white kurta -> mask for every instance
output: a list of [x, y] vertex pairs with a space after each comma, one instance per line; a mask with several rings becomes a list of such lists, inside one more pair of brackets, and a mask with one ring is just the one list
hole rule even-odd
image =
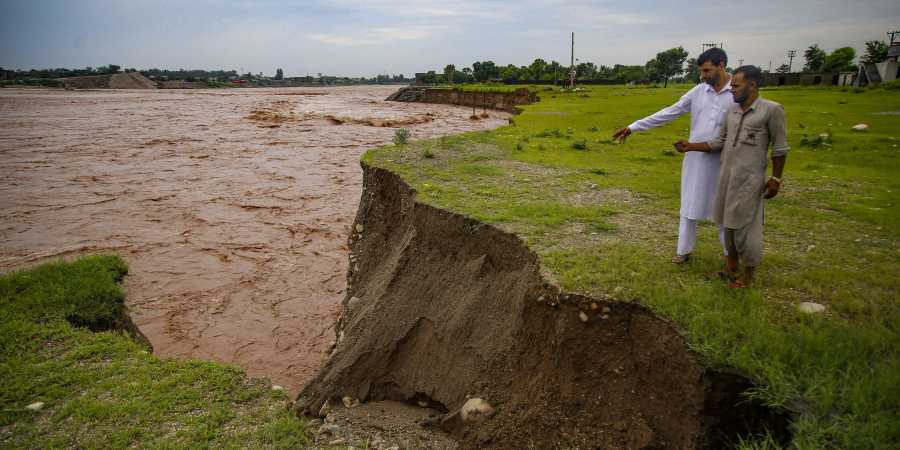
[[[717, 138], [727, 110], [734, 103], [730, 81], [718, 94], [710, 84], [700, 83], [681, 97], [678, 102], [647, 117], [634, 122], [628, 128], [633, 132], [641, 131], [661, 126], [687, 113], [691, 113], [691, 125], [689, 141], [693, 143], [707, 142]], [[720, 153], [692, 152], [684, 153], [681, 180], [681, 199], [680, 216], [690, 219], [711, 219], [720, 165]]]

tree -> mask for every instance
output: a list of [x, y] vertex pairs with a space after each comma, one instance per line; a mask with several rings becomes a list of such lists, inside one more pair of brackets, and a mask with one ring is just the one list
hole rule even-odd
[[695, 83], [699, 83], [700, 77], [699, 67], [696, 62], [696, 58], [691, 58], [686, 60], [686, 67], [684, 79], [689, 82]]
[[530, 75], [532, 80], [541, 80], [546, 70], [547, 62], [540, 58], [536, 58], [529, 67]]
[[866, 53], [862, 58], [862, 62], [867, 63], [877, 63], [885, 61], [887, 57], [889, 46], [883, 41], [874, 40], [866, 42]]
[[684, 72], [684, 63], [688, 54], [681, 46], [664, 51], [657, 54], [655, 58], [647, 62], [645, 67], [652, 80], [664, 80], [664, 87], [667, 86], [668, 79], [673, 76], [678, 75]]
[[833, 72], [854, 71], [856, 67], [853, 63], [855, 56], [855, 50], [851, 47], [843, 47], [835, 50], [826, 57], [822, 70], [826, 72]]
[[278, 68], [274, 77], [275, 80], [283, 80], [284, 76], [283, 74], [283, 70], [280, 68]]
[[493, 61], [476, 62], [473, 65], [473, 74], [476, 80], [480, 82], [484, 82], [491, 78], [495, 78], [500, 76], [500, 70]]
[[446, 82], [452, 84], [454, 81], [454, 76], [453, 76], [456, 71], [455, 65], [451, 64], [448, 64], [444, 69], [444, 75]]
[[817, 44], [814, 44], [807, 48], [804, 52], [805, 65], [803, 69], [804, 72], [821, 72], [824, 65], [827, 55], [825, 51], [819, 48]]
[[776, 67], [776, 72], [779, 73], [783, 74], [791, 72], [790, 71], [790, 66], [787, 64], [782, 64], [782, 65], [777, 68]]

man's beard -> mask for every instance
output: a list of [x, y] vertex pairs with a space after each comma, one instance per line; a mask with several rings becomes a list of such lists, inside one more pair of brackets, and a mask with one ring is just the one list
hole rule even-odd
[[743, 102], [748, 98], [748, 94], [749, 93], [745, 92], [741, 94], [737, 94], [733, 95], [733, 98], [736, 103], [743, 104]]
[[714, 75], [704, 81], [708, 84], [714, 86], [716, 85], [719, 79], [719, 75], [718, 74], [714, 74]]

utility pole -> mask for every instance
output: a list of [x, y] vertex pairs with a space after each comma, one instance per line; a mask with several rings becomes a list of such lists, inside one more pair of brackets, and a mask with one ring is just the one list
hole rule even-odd
[[796, 56], [796, 50], [789, 50], [787, 51], [787, 55], [789, 58], [789, 68], [788, 73], [791, 73], [792, 63], [793, 58]]
[[719, 48], [724, 49], [724, 43], [720, 42], [719, 43], [711, 42], [709, 43], [702, 43], [702, 48], [701, 53], [706, 51], [707, 49], [714, 48]]
[[893, 31], [885, 33], [890, 37], [890, 41], [889, 45], [893, 45], [895, 41], [895, 36], [900, 35], [900, 30], [896, 31]]
[[574, 63], [574, 32], [572, 32], [571, 37], [571, 52], [570, 69], [571, 67], [570, 74], [570, 88], [575, 88], [576, 69]]
[[771, 60], [769, 61], [768, 72], [771, 73], [772, 69], [772, 65], [773, 61]]

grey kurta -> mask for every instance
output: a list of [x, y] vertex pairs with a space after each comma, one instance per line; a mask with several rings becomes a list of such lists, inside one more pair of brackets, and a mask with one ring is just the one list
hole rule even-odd
[[713, 151], [721, 151], [721, 165], [713, 214], [713, 220], [727, 228], [740, 229], [750, 224], [762, 206], [768, 161], [768, 147], [772, 143], [772, 157], [786, 155], [789, 149], [787, 141], [784, 109], [780, 104], [758, 97], [746, 112], [742, 111], [741, 106], [735, 102], [727, 112], [718, 138], [708, 142]]

